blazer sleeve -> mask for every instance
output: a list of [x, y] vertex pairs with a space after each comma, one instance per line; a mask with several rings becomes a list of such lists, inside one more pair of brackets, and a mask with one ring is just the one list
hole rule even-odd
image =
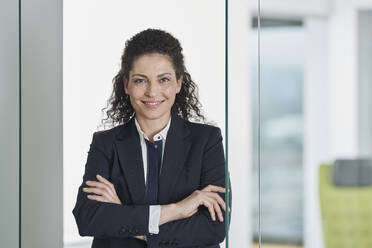
[[149, 205], [122, 205], [111, 203], [101, 202], [87, 198], [88, 193], [82, 191], [82, 187], [88, 187], [85, 183], [87, 181], [97, 181], [96, 174], [99, 174], [105, 178], [109, 178], [110, 160], [104, 152], [102, 138], [97, 132], [95, 132], [88, 153], [87, 161], [85, 165], [85, 172], [83, 177], [83, 181], [78, 190], [77, 200], [74, 208], [72, 212], [76, 221], [79, 233], [82, 236], [93, 236], [99, 238], [107, 238], [111, 237], [120, 238], [126, 238], [141, 235], [148, 235]]
[[[224, 216], [224, 221], [220, 222], [217, 217], [216, 221], [213, 221], [207, 208], [203, 206], [192, 216], [187, 218], [166, 223], [160, 226], [158, 235], [151, 235], [146, 238], [151, 247], [151, 243], [155, 245], [155, 247], [165, 245], [174, 245], [182, 247], [195, 246], [212, 245], [221, 243], [225, 238], [225, 213], [221, 207], [221, 209]], [[212, 131], [204, 152], [202, 166], [202, 171], [200, 185], [200, 190], [210, 184], [225, 187], [225, 161], [221, 131], [219, 127], [213, 127]], [[229, 187], [229, 203], [225, 206], [229, 205], [229, 220], [231, 216], [231, 208], [232, 194], [231, 187]], [[217, 193], [224, 199], [225, 199], [225, 193]]]

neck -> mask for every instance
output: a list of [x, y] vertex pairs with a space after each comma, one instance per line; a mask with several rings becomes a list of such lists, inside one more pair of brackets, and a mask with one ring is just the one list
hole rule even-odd
[[141, 116], [136, 114], [135, 117], [142, 131], [144, 132], [151, 142], [153, 142], [153, 139], [154, 135], [164, 129], [168, 123], [171, 116], [170, 113], [167, 114], [157, 119], [148, 119], [144, 118]]

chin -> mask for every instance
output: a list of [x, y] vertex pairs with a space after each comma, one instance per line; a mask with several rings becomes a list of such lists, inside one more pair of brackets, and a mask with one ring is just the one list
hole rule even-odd
[[152, 112], [154, 113], [148, 112], [142, 112], [140, 115], [144, 118], [154, 120], [162, 118], [166, 113]]

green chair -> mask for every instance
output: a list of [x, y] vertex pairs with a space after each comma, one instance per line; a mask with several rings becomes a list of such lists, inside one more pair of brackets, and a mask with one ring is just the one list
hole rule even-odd
[[319, 192], [322, 223], [325, 248], [372, 248], [372, 186], [358, 187], [344, 187], [334, 186], [332, 183], [332, 166], [328, 164], [322, 164], [319, 168]]

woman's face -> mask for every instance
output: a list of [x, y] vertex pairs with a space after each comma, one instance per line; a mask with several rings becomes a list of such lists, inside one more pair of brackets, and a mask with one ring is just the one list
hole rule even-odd
[[129, 76], [128, 83], [124, 78], [125, 93], [129, 95], [131, 103], [136, 113], [136, 116], [141, 119], [153, 120], [160, 119], [168, 120], [173, 103], [174, 103], [176, 94], [180, 92], [182, 81], [182, 75], [178, 81], [169, 56], [156, 53], [149, 54], [143, 55], [134, 60]]

